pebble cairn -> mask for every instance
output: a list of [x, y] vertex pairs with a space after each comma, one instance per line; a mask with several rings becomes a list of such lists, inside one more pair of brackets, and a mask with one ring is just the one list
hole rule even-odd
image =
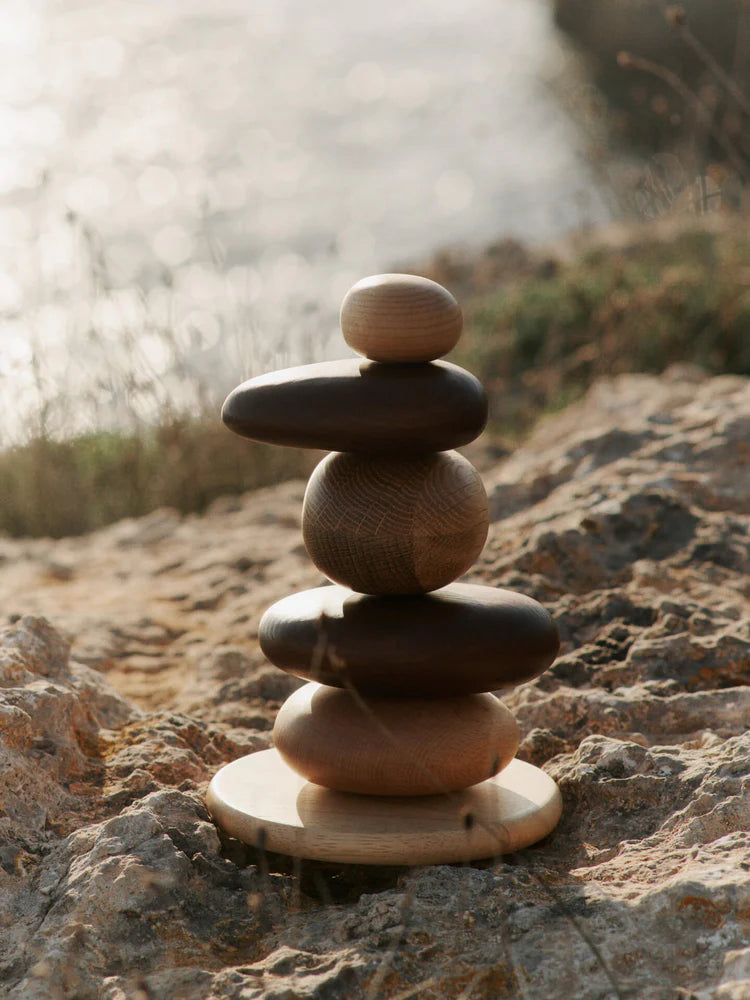
[[280, 851], [327, 860], [402, 863], [461, 860], [496, 854], [533, 842], [553, 828], [560, 814], [559, 791], [542, 771], [514, 759], [520, 735], [513, 715], [492, 692], [530, 680], [552, 664], [560, 643], [550, 615], [533, 599], [507, 590], [454, 582], [471, 568], [485, 544], [489, 524], [487, 499], [479, 473], [454, 449], [478, 437], [487, 421], [487, 399], [479, 382], [465, 370], [439, 359], [456, 345], [463, 325], [459, 305], [445, 288], [425, 278], [390, 273], [362, 279], [345, 295], [340, 324], [347, 344], [363, 357], [297, 367], [252, 379], [237, 387], [224, 403], [222, 418], [233, 431], [252, 440], [331, 451], [312, 473], [304, 499], [301, 531], [311, 560], [334, 584], [288, 596], [270, 607], [260, 622], [260, 644], [268, 659], [283, 670], [309, 680], [282, 705], [273, 730], [275, 748], [227, 765], [213, 780], [207, 801], [216, 819], [230, 835]]

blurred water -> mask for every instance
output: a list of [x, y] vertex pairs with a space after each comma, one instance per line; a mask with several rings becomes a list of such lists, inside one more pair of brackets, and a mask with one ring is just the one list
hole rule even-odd
[[313, 5], [303, 0], [4, 0], [0, 27], [0, 381], [5, 411], [21, 416], [45, 398], [53, 426], [78, 426], [136, 412], [152, 416], [192, 380], [220, 393], [252, 371], [301, 359], [344, 354], [334, 316], [343, 293], [356, 278], [412, 260], [443, 244], [477, 244], [510, 233], [540, 242], [608, 214], [580, 151], [575, 127], [561, 110], [555, 92], [569, 59], [555, 35], [545, 0], [327, 0]]

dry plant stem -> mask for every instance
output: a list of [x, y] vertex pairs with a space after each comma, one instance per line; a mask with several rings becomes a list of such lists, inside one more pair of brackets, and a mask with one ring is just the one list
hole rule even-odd
[[[746, 67], [750, 58], [750, 4], [746, 3], [740, 8], [738, 28], [733, 61], [733, 70], [738, 76], [741, 68]], [[747, 113], [750, 114], [750, 101], [745, 98], [748, 108]]]
[[489, 970], [485, 968], [477, 970], [467, 985], [456, 998], [456, 1000], [469, 1000], [483, 977], [486, 976]]
[[681, 96], [696, 114], [699, 120], [709, 123], [708, 128], [710, 133], [723, 150], [739, 175], [746, 180], [750, 177], [750, 170], [744, 162], [740, 152], [713, 120], [713, 112], [680, 78], [677, 74], [663, 66], [631, 53], [621, 53], [620, 65], [627, 68], [631, 67], [653, 75], [660, 79]]
[[[397, 939], [391, 948], [385, 954], [369, 984], [364, 1000], [375, 1000], [379, 992], [400, 945], [402, 935]], [[410, 912], [413, 906], [413, 895], [410, 889], [406, 891], [401, 911], [402, 921], [400, 926], [405, 930], [407, 925]], [[424, 982], [431, 984], [439, 981], [434, 977]], [[419, 984], [415, 989], [420, 991], [425, 988], [425, 984]]]
[[689, 26], [683, 18], [670, 16], [670, 9], [673, 5], [664, 3], [664, 0], [655, 0], [656, 4], [663, 12], [668, 22], [679, 34], [685, 43], [698, 57], [704, 65], [744, 112], [750, 116], [750, 102], [734, 80], [726, 72], [705, 46], [691, 31]]
[[536, 872], [532, 866], [526, 869], [539, 887], [543, 890], [560, 910], [572, 926], [574, 930], [590, 950], [615, 993], [618, 1000], [626, 1000], [614, 975], [599, 948], [572, 911], [565, 903], [559, 893]]
[[[394, 950], [384, 958], [369, 987], [366, 996], [367, 1000], [376, 1000], [382, 984], [396, 951]], [[443, 981], [437, 977], [432, 976], [411, 987], [393, 996], [390, 1000], [409, 1000], [427, 990], [438, 985]]]

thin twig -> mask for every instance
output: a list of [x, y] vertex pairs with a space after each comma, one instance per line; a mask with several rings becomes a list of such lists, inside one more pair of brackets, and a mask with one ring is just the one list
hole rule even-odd
[[663, 0], [654, 0], [662, 11], [667, 21], [680, 35], [688, 47], [695, 53], [706, 68], [742, 109], [746, 114], [750, 115], [750, 102], [737, 83], [724, 69], [708, 49], [692, 32], [687, 22], [683, 8], [664, 3]]
[[624, 1000], [619, 984], [610, 970], [599, 948], [580, 922], [564, 902], [557, 890], [543, 880], [530, 865], [526, 869], [537, 884], [552, 900], [593, 954], [619, 1000]]
[[621, 52], [618, 57], [618, 64], [624, 68], [634, 68], [659, 78], [680, 95], [683, 99], [704, 121], [708, 121], [710, 133], [726, 154], [735, 169], [745, 180], [750, 176], [750, 170], [744, 162], [741, 154], [723, 131], [712, 121], [712, 111], [682, 80], [677, 74], [665, 67], [648, 59], [625, 52]]

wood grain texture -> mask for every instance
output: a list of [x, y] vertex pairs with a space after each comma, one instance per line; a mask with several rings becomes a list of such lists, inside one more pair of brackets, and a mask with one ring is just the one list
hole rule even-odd
[[270, 661], [287, 672], [326, 684], [353, 689], [362, 694], [389, 696], [441, 696], [498, 690], [530, 680], [551, 665], [559, 649], [559, 633], [549, 613], [536, 601], [519, 593], [480, 585], [455, 583], [429, 594], [397, 597], [360, 595], [342, 586], [326, 586], [293, 594], [275, 603], [264, 613], [259, 626], [259, 644]]
[[346, 342], [356, 351], [373, 360], [384, 362], [420, 362], [429, 361], [447, 354], [457, 344], [462, 328], [462, 313], [454, 297], [439, 284], [426, 278], [402, 274], [381, 274], [362, 279], [351, 288], [343, 300], [340, 317], [341, 328]]
[[515, 759], [498, 775], [462, 791], [446, 795], [386, 798], [337, 792], [309, 783], [286, 765], [274, 749], [246, 756], [221, 768], [208, 788], [207, 805], [215, 820], [230, 837], [283, 854], [338, 863], [393, 865], [418, 865], [456, 863], [493, 857], [527, 847], [551, 832], [561, 816], [562, 800], [555, 782], [537, 767]]
[[479, 474], [467, 460], [453, 451], [407, 458], [390, 458], [342, 453], [331, 454], [321, 461], [310, 478], [303, 503], [302, 526], [304, 542], [312, 560], [329, 578], [358, 592], [373, 594], [399, 594], [424, 593], [448, 584], [468, 570], [482, 550], [489, 526], [487, 497]]
[[350, 358], [280, 370], [245, 381], [228, 395], [222, 410], [222, 419], [233, 432], [250, 439], [281, 445], [334, 451], [402, 454], [448, 450], [467, 443], [480, 435], [487, 418], [487, 400], [479, 380], [458, 366], [445, 362], [391, 365]]
[[376, 795], [426, 795], [453, 791], [473, 785], [499, 772], [511, 761], [519, 744], [519, 730], [513, 715], [492, 693], [434, 699], [360, 698], [347, 691], [311, 682], [294, 692], [280, 708], [273, 731], [275, 747], [288, 764], [310, 781], [336, 790]]

